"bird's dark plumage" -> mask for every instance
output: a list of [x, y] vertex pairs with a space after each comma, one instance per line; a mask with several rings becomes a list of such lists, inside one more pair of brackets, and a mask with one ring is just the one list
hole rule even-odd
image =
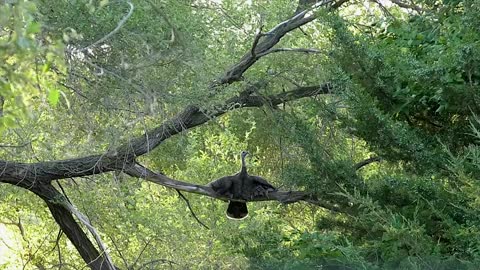
[[[258, 176], [254, 176], [248, 175], [244, 157], [249, 153], [243, 150], [241, 154], [242, 166], [240, 172], [234, 175], [220, 178], [208, 184], [216, 193], [232, 198], [232, 199], [243, 200], [247, 201], [259, 196], [265, 196], [269, 192], [277, 190], [264, 179]], [[227, 209], [227, 217], [234, 219], [242, 219], [248, 216], [248, 210], [246, 202], [234, 201], [231, 200]]]

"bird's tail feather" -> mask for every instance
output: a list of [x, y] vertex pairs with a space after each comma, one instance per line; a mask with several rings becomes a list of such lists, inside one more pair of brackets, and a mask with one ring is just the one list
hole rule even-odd
[[232, 219], [239, 220], [246, 218], [248, 215], [248, 211], [247, 206], [245, 202], [242, 202], [230, 201], [226, 213], [228, 218]]

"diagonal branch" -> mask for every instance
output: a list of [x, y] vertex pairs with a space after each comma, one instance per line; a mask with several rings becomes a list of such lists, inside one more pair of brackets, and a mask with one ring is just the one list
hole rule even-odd
[[[230, 84], [236, 81], [240, 81], [245, 71], [249, 68], [262, 56], [264, 56], [267, 51], [271, 49], [288, 33], [316, 19], [318, 15], [314, 14], [306, 17], [306, 14], [311, 11], [323, 6], [328, 6], [332, 9], [335, 9], [341, 6], [347, 0], [332, 1], [334, 0], [326, 0], [328, 1], [323, 1], [315, 5], [311, 8], [303, 11], [295, 15], [289, 19], [278, 24], [269, 31], [262, 34], [260, 32], [256, 36], [251, 50], [247, 53], [234, 65], [229, 68], [222, 76], [212, 83], [212, 87], [226, 84]], [[264, 38], [259, 42], [260, 37]]]
[[192, 215], [197, 222], [201, 225], [208, 230], [211, 229], [201, 221], [200, 220], [195, 213], [192, 208], [188, 199], [178, 190], [176, 190], [179, 196], [186, 202], [187, 206], [189, 209]]
[[85, 262], [87, 262], [89, 267], [93, 269], [110, 270], [115, 268], [108, 257], [108, 254], [99, 252], [75, 220], [72, 214], [74, 214], [65, 205], [67, 202], [64, 196], [50, 184], [44, 184], [42, 185], [35, 185], [31, 190], [45, 201], [52, 215], [63, 231], [78, 251]]
[[69, 211], [72, 214], [83, 224], [84, 224], [93, 236], [98, 246], [102, 252], [102, 255], [105, 259], [105, 263], [107, 268], [111, 270], [115, 270], [116, 269], [110, 256], [109, 255], [108, 250], [106, 246], [101, 239], [95, 227], [93, 227], [88, 218], [84, 214], [79, 211], [69, 202], [67, 200], [64, 196], [63, 198], [59, 204]]
[[[135, 158], [150, 152], [165, 140], [181, 132], [203, 124], [234, 109], [250, 107], [273, 106], [302, 98], [331, 93], [332, 84], [326, 83], [322, 85], [299, 87], [294, 90], [273, 95], [265, 96], [243, 94], [233, 97], [222, 103], [215, 106], [211, 110], [203, 109], [194, 105], [187, 106], [184, 110], [171, 119], [167, 120], [157, 127], [107, 153], [65, 160], [52, 161], [33, 163], [26, 163], [12, 162], [0, 160], [0, 182], [8, 183], [29, 189], [38, 184], [48, 184], [54, 180], [98, 174], [117, 170], [121, 171], [127, 166], [132, 165]], [[249, 93], [255, 92], [252, 86], [243, 92]]]

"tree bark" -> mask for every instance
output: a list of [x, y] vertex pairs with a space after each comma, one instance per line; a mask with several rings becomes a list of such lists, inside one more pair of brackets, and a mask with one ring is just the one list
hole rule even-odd
[[101, 255], [71, 214], [60, 202], [66, 198], [50, 184], [45, 184], [40, 182], [36, 182], [28, 189], [44, 200], [52, 215], [58, 225], [75, 247], [82, 258], [91, 269], [100, 270], [111, 270], [106, 260], [105, 256]]

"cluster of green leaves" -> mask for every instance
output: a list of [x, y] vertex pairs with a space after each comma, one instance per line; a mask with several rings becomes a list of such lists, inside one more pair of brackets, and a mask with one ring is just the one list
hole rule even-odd
[[33, 103], [43, 103], [55, 106], [59, 101], [61, 93], [59, 89], [55, 87], [55, 74], [50, 71], [52, 62], [58, 60], [57, 56], [63, 47], [48, 36], [41, 36], [41, 23], [35, 18], [37, 9], [35, 4], [30, 1], [19, 1], [13, 4], [4, 1], [0, 6], [0, 27], [0, 94], [3, 107], [0, 122], [0, 133], [7, 128], [17, 127], [20, 120], [31, 117]]

